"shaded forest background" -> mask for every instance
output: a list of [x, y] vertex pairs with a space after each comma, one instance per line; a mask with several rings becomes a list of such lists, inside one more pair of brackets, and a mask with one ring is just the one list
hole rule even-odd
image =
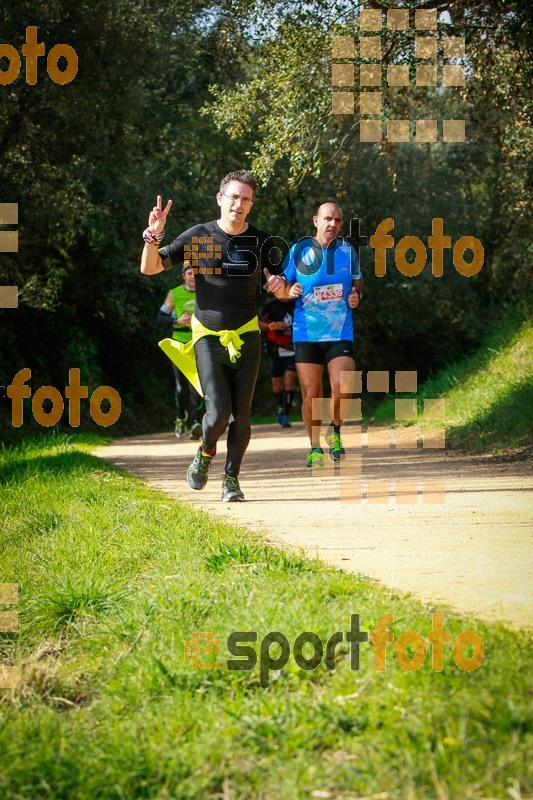
[[[453, 269], [449, 250], [441, 280], [431, 276], [430, 263], [417, 278], [406, 278], [395, 269], [392, 253], [386, 278], [373, 276], [373, 250], [361, 249], [366, 284], [364, 301], [356, 317], [358, 369], [417, 369], [422, 379], [471, 350], [510, 305], [526, 313], [531, 301], [531, 220], [528, 210], [531, 174], [530, 18], [525, 4], [517, 2], [419, 2], [390, 7], [438, 8], [442, 31], [466, 38], [466, 87], [386, 89], [384, 118], [466, 118], [466, 144], [359, 143], [359, 116], [331, 116], [331, 35], [358, 34], [359, 2], [210, 2], [165, 0], [157, 6], [123, 0], [24, 2], [0, 10], [0, 41], [21, 50], [27, 25], [35, 25], [47, 51], [56, 43], [69, 43], [79, 55], [79, 72], [70, 84], [59, 86], [47, 77], [45, 59], [39, 59], [38, 83], [33, 87], [24, 81], [24, 60], [18, 80], [0, 87], [0, 202], [19, 203], [19, 253], [0, 253], [0, 285], [19, 285], [19, 309], [0, 311], [0, 384], [8, 385], [19, 368], [32, 368], [31, 388], [49, 384], [64, 390], [70, 367], [78, 367], [90, 393], [101, 384], [118, 389], [124, 408], [115, 430], [138, 432], [169, 427], [173, 413], [171, 369], [156, 343], [161, 336], [154, 319], [168, 289], [178, 282], [178, 273], [148, 278], [139, 274], [141, 234], [157, 194], [174, 199], [166, 242], [189, 225], [216, 217], [215, 193], [221, 176], [234, 168], [252, 168], [261, 182], [251, 220], [290, 243], [311, 232], [311, 217], [317, 202], [334, 197], [343, 205], [345, 219], [359, 218], [363, 234], [370, 236], [383, 218], [393, 217], [395, 241], [408, 234], [427, 242], [433, 217], [441, 217], [452, 243], [465, 234], [479, 238], [485, 248], [485, 265], [477, 277], [463, 278]], [[384, 63], [415, 63], [412, 35], [383, 29]], [[268, 375], [264, 364], [255, 397], [256, 413], [273, 411]], [[0, 431], [10, 427], [9, 403], [0, 397]], [[389, 5], [368, 1], [364, 6], [386, 9]], [[86, 402], [84, 424], [91, 424]]]

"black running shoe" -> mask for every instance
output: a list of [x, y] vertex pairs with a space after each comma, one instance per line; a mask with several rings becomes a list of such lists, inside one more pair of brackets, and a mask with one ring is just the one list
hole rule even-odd
[[245, 500], [244, 495], [240, 488], [238, 480], [234, 476], [225, 475], [222, 484], [222, 501], [227, 502], [242, 502]]
[[181, 438], [185, 435], [186, 431], [186, 427], [187, 415], [185, 414], [184, 418], [177, 417], [175, 421], [174, 431], [177, 438]]
[[196, 490], [200, 490], [204, 488], [208, 479], [208, 474], [213, 455], [208, 455], [203, 452], [200, 446], [193, 461], [187, 471], [187, 481], [190, 487]]
[[195, 422], [191, 427], [190, 433], [189, 435], [189, 439], [194, 440], [199, 440], [202, 436], [202, 426], [199, 422]]

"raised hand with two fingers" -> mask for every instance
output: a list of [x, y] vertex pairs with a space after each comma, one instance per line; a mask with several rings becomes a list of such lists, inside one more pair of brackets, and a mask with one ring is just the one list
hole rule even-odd
[[169, 199], [164, 209], [162, 207], [162, 197], [158, 195], [157, 198], [157, 203], [150, 212], [149, 217], [148, 226], [153, 233], [158, 233], [164, 231], [167, 216], [172, 206], [172, 200]]

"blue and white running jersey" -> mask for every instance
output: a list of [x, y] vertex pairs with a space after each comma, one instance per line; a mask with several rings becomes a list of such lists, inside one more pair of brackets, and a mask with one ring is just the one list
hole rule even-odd
[[298, 282], [303, 286], [303, 294], [295, 300], [295, 307], [293, 323], [293, 342], [311, 342], [349, 340], [353, 341], [354, 336], [352, 310], [348, 304], [348, 296], [351, 290], [353, 281], [362, 277], [357, 252], [353, 246], [340, 237], [329, 248], [323, 248], [310, 237], [297, 242], [288, 253], [283, 274], [290, 284]]

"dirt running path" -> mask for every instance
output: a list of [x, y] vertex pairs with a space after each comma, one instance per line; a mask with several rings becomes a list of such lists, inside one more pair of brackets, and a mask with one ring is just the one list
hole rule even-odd
[[[269, 543], [302, 548], [310, 556], [316, 556], [342, 569], [361, 573], [430, 604], [444, 604], [484, 620], [501, 620], [516, 628], [533, 628], [533, 477], [529, 465], [522, 463], [500, 463], [494, 460], [432, 450], [363, 449], [363, 481], [372, 486], [377, 503], [364, 498], [360, 503], [340, 501], [340, 485], [354, 484], [355, 479], [336, 476], [332, 470], [310, 476], [304, 467], [307, 443], [302, 423], [297, 423], [289, 430], [282, 430], [276, 425], [255, 426], [240, 480], [248, 502], [237, 504], [220, 503], [221, 476], [224, 462], [225, 442], [221, 442], [208, 485], [202, 492], [191, 491], [185, 481], [185, 471], [197, 449], [197, 443], [177, 439], [170, 433], [122, 439], [95, 453], [177, 499], [263, 534]], [[416, 504], [401, 504], [389, 497], [389, 481], [411, 481], [445, 483], [445, 504], [430, 504], [430, 492], [419, 493]]]

